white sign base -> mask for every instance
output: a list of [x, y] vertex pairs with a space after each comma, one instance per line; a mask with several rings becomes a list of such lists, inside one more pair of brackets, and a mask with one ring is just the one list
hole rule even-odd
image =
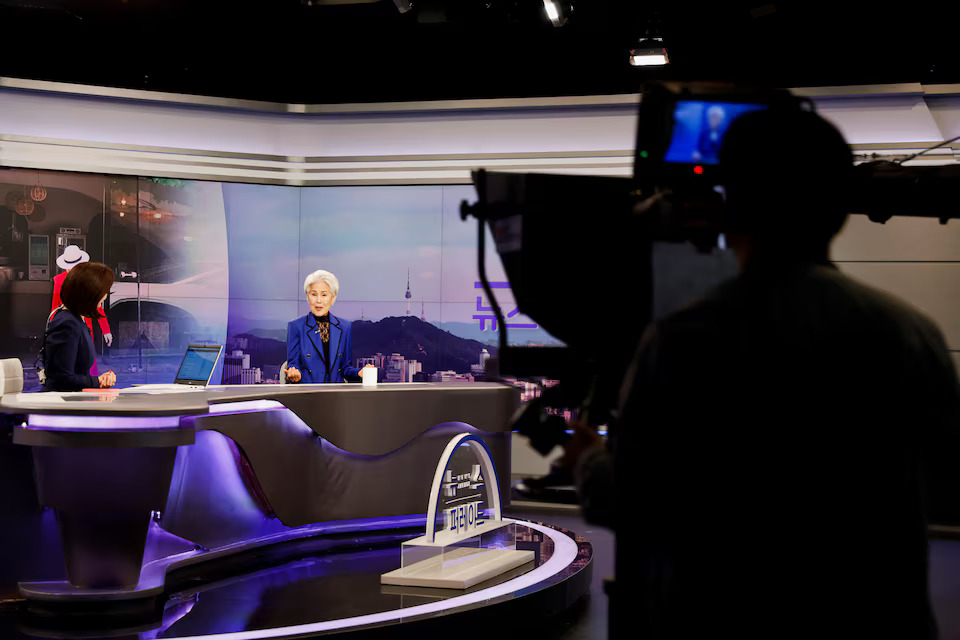
[[[498, 481], [489, 450], [479, 436], [462, 432], [453, 437], [444, 450], [437, 467], [428, 501], [426, 531], [424, 536], [405, 542], [401, 546], [401, 568], [381, 575], [381, 584], [408, 587], [428, 587], [452, 589], [464, 589], [532, 562], [536, 556], [533, 551], [516, 549], [516, 523], [502, 518]], [[462, 467], [456, 472], [450, 468], [454, 455], [460, 447], [468, 447], [476, 461], [468, 470]], [[483, 508], [485, 492], [487, 509]]]
[[464, 589], [514, 569], [534, 560], [534, 551], [523, 550], [469, 548], [457, 547], [450, 551], [381, 575], [381, 584], [400, 586]]

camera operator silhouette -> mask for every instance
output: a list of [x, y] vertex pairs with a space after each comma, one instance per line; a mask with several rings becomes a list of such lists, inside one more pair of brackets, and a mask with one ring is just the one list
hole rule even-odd
[[575, 468], [587, 518], [616, 530], [618, 557], [611, 617], [629, 621], [633, 636], [645, 638], [895, 638], [916, 640], [938, 637], [928, 593], [927, 488], [948, 486], [943, 467], [954, 467], [960, 412], [957, 374], [940, 331], [930, 319], [905, 303], [842, 274], [829, 260], [829, 246], [845, 222], [853, 156], [840, 133], [820, 116], [795, 106], [780, 106], [739, 116], [729, 126], [719, 160], [726, 196], [723, 227], [742, 272], [702, 299], [648, 328], [624, 382], [609, 450], [582, 424], [566, 447], [566, 462]]

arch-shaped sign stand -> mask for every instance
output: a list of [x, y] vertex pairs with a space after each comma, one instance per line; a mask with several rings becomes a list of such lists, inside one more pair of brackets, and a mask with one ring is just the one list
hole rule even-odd
[[[428, 502], [426, 534], [402, 545], [402, 568], [381, 575], [381, 583], [391, 585], [464, 589], [533, 561], [534, 552], [516, 550], [515, 525], [502, 519], [499, 484], [490, 452], [483, 440], [475, 434], [463, 433], [452, 438], [439, 459]], [[468, 446], [477, 461], [468, 472], [454, 473], [450, 466], [456, 453], [461, 446]], [[481, 507], [481, 489], [485, 489], [487, 509], [485, 515]], [[436, 525], [442, 512], [444, 527], [438, 532]], [[469, 495], [459, 495], [463, 489]]]

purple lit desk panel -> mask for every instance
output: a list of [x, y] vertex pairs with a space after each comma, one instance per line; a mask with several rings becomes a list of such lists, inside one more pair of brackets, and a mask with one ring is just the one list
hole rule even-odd
[[[185, 556], [243, 550], [305, 536], [319, 523], [337, 522], [349, 527], [390, 526], [424, 512], [436, 462], [451, 435], [467, 431], [480, 433], [490, 446], [499, 477], [510, 478], [509, 419], [520, 401], [516, 388], [494, 383], [400, 383], [366, 387], [357, 384], [222, 386], [200, 391], [161, 393], [131, 389], [114, 396], [91, 394], [22, 394], [0, 398], [0, 412], [27, 416], [27, 423], [14, 428], [13, 443], [32, 447], [39, 504], [55, 510], [68, 580], [21, 584], [20, 592], [34, 599], [133, 598], [162, 589], [166, 557], [155, 549], [164, 548], [182, 564]], [[504, 504], [509, 483], [501, 483]], [[16, 575], [16, 581], [32, 579], [31, 575]]]

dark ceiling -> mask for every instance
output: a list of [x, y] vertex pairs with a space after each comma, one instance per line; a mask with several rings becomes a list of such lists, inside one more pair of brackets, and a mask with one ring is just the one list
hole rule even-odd
[[[904, 3], [895, 11], [880, 11], [881, 3], [827, 1], [647, 2], [574, 0], [566, 25], [554, 27], [546, 17], [542, 0], [414, 0], [414, 9], [401, 14], [393, 0], [334, 5], [308, 4], [306, 0], [219, 1], [203, 0], [0, 0], [0, 76], [5, 76], [294, 103], [319, 103], [633, 93], [650, 73], [682, 78], [765, 83], [786, 87], [911, 82], [938, 83], [960, 82], [960, 56], [955, 51], [957, 11], [942, 8], [957, 3]], [[665, 70], [649, 71], [629, 66], [627, 51], [652, 23], [658, 26], [670, 49], [671, 63]]]

